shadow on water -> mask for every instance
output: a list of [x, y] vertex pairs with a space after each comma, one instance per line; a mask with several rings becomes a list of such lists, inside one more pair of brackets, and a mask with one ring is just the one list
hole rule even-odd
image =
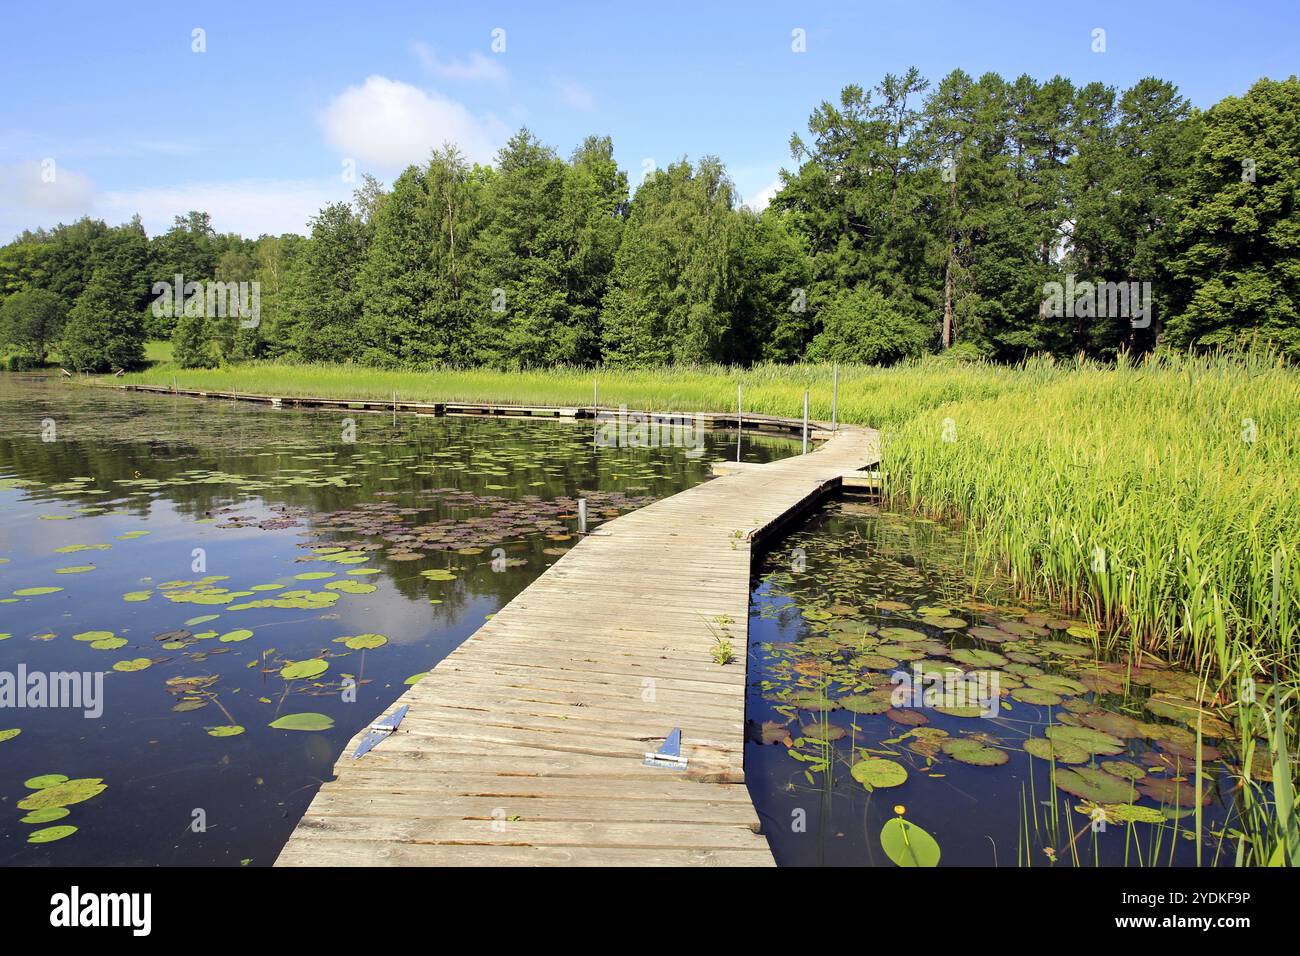
[[[734, 434], [703, 433], [703, 447], [599, 447], [591, 423], [399, 417], [340, 411], [306, 412], [85, 388], [38, 376], [0, 375], [0, 864], [270, 864], [348, 740], [576, 542], [576, 498], [586, 497], [593, 525], [704, 480], [711, 460], [735, 458]], [[102, 716], [87, 719], [84, 707], [18, 706], [12, 696], [18, 672], [102, 675]], [[790, 439], [745, 436], [744, 459], [763, 462], [798, 451]], [[270, 727], [287, 716], [308, 730]]]
[[[914, 827], [912, 847], [929, 834], [944, 865], [1187, 865], [1196, 863], [1196, 726], [1201, 723], [1204, 801], [1199, 839], [1203, 865], [1232, 863], [1233, 772], [1238, 756], [1231, 729], [1208, 702], [1198, 708], [1197, 678], [1149, 658], [1137, 669], [1126, 661], [1096, 660], [1087, 623], [1024, 605], [992, 585], [976, 587], [963, 569], [962, 534], [930, 521], [883, 511], [870, 502], [849, 499], [828, 504], [796, 532], [772, 543], [756, 566], [751, 602], [746, 778], [777, 862], [784, 865], [891, 865], [900, 844], [881, 835], [896, 817]], [[903, 862], [933, 864], [932, 856], [920, 852]]]

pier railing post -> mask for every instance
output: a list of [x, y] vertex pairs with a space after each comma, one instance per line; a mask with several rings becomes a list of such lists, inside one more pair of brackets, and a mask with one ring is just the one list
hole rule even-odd
[[736, 460], [739, 464], [741, 460], [741, 437], [743, 433], [743, 417], [742, 386], [739, 382], [738, 385], [737, 428], [737, 447]]
[[587, 534], [587, 502], [585, 498], [578, 499], [578, 529], [580, 534]]
[[832, 409], [832, 431], [837, 431], [838, 427], [837, 410], [838, 384], [838, 363], [833, 364], [833, 386]]
[[809, 392], [805, 389], [804, 399], [803, 418], [802, 441], [802, 453], [807, 455], [808, 447], [808, 435], [809, 397]]

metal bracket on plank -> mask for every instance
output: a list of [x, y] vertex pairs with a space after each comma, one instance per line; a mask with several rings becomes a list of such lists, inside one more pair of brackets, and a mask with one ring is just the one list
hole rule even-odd
[[370, 732], [358, 745], [353, 755], [354, 759], [360, 758], [393, 733], [398, 727], [409, 709], [409, 705], [403, 705], [389, 715], [369, 725]]
[[645, 753], [643, 764], [650, 767], [684, 770], [687, 766], [688, 760], [681, 755], [681, 732], [679, 728], [674, 728], [657, 751]]

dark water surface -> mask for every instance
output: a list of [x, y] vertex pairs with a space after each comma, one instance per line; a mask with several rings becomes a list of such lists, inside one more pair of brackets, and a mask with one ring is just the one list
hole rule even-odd
[[[776, 543], [756, 568], [751, 604], [746, 778], [777, 861], [781, 865], [893, 865], [880, 836], [889, 821], [899, 817], [933, 837], [943, 865], [1180, 865], [1196, 863], [1195, 819], [1196, 677], [1150, 663], [1139, 670], [1095, 659], [1086, 623], [1026, 606], [990, 587], [975, 589], [963, 569], [962, 535], [939, 524], [882, 511], [868, 503], [845, 500], [830, 504], [796, 532]], [[1235, 751], [1228, 726], [1207, 707], [1201, 712], [1206, 798], [1200, 840], [1202, 865], [1231, 863], [1236, 846], [1223, 824], [1230, 819]], [[936, 709], [959, 701], [908, 698], [914, 665], [931, 674], [947, 668], [985, 676], [985, 693], [966, 696], [992, 705]], [[1128, 812], [1141, 818], [1131, 823], [1116, 818]]]
[[[734, 434], [704, 433], [704, 447], [597, 448], [591, 423], [399, 417], [340, 411], [306, 412], [92, 389], [37, 376], [0, 375], [0, 680], [26, 672], [102, 675], [102, 716], [87, 718], [83, 708], [0, 706], [0, 864], [270, 864], [348, 739], [576, 542], [575, 498], [587, 497], [593, 524], [705, 480], [711, 459], [735, 459]], [[798, 451], [793, 440], [744, 437], [744, 460], [763, 461]], [[269, 725], [287, 716], [324, 729], [279, 729]]]

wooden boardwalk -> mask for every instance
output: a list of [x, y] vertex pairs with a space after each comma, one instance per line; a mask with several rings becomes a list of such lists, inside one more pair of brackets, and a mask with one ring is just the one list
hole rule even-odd
[[[277, 859], [277, 865], [773, 865], [773, 859], [744, 783], [745, 670], [752, 541], [839, 485], [842, 475], [878, 462], [876, 432], [845, 428], [809, 455], [730, 469], [730, 473], [600, 525], [393, 704], [411, 707], [399, 730], [359, 760], [351, 756], [364, 731], [351, 741]], [[674, 727], [681, 728], [686, 771], [646, 767], [641, 760]], [[722, 667], [710, 658], [716, 634], [726, 631], [736, 662]]]

